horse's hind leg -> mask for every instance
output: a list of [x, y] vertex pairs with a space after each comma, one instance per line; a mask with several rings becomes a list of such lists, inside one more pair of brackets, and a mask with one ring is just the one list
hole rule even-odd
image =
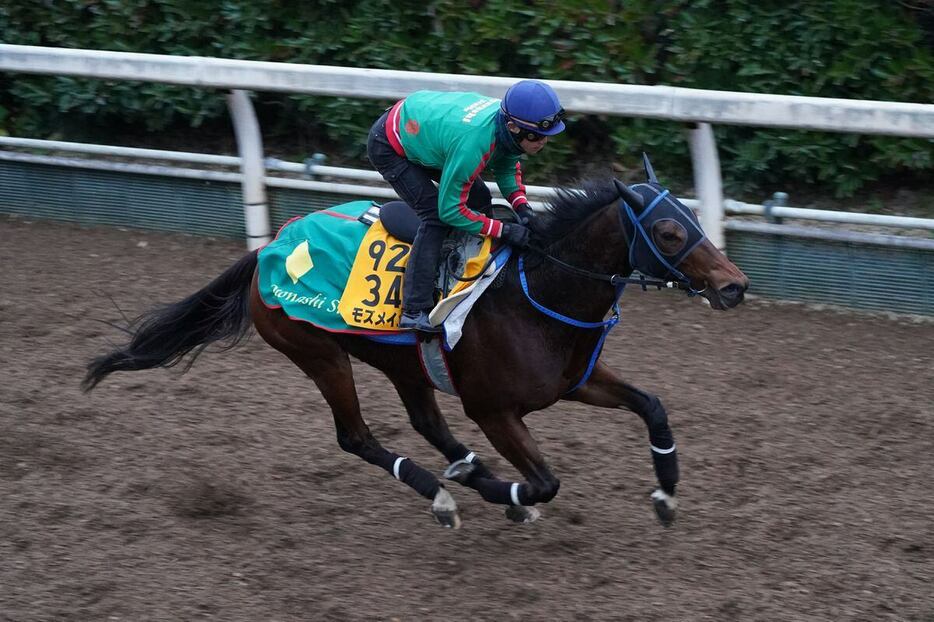
[[267, 309], [254, 297], [251, 310], [257, 330], [269, 344], [284, 354], [313, 380], [332, 410], [339, 445], [344, 450], [382, 468], [432, 502], [431, 510], [439, 522], [446, 527], [459, 528], [460, 520], [454, 500], [435, 476], [409, 459], [384, 449], [373, 436], [362, 417], [354, 382], [351, 364], [347, 353], [334, 339], [325, 333], [293, 322], [278, 311]]
[[676, 513], [675, 488], [679, 478], [678, 461], [673, 435], [669, 426], [667, 414], [659, 399], [653, 395], [642, 391], [624, 382], [617, 374], [601, 363], [598, 363], [588, 381], [565, 399], [608, 408], [624, 408], [635, 412], [645, 423], [648, 429], [651, 453], [655, 471], [660, 487], [652, 493], [651, 498], [659, 519], [666, 527], [673, 523]]
[[320, 359], [310, 359], [307, 355], [290, 352], [286, 355], [313, 380], [332, 409], [338, 443], [343, 450], [358, 456], [370, 463], [382, 468], [432, 502], [432, 511], [442, 526], [457, 528], [461, 525], [455, 501], [434, 475], [410, 459], [391, 452], [381, 446], [374, 437], [362, 417], [348, 356], [344, 350], [330, 352], [325, 363]]
[[[434, 390], [424, 385], [392, 380], [409, 416], [413, 428], [448, 459], [449, 464], [444, 476], [472, 489], [488, 488], [496, 482], [503, 483], [479, 459], [476, 454], [456, 439], [450, 431], [434, 396]], [[522, 523], [535, 521], [541, 515], [536, 509], [522, 506], [510, 506], [507, 510], [507, 516], [513, 521]]]
[[[532, 522], [539, 514], [527, 506], [550, 501], [558, 492], [560, 481], [551, 472], [538, 448], [537, 444], [517, 412], [492, 412], [483, 408], [475, 408], [465, 404], [467, 415], [476, 422], [497, 451], [513, 465], [525, 478], [525, 482], [511, 482], [497, 479], [471, 478], [469, 485], [477, 490], [486, 501], [511, 506], [506, 515], [518, 522]], [[517, 517], [516, 513], [530, 511], [532, 515], [523, 520]]]

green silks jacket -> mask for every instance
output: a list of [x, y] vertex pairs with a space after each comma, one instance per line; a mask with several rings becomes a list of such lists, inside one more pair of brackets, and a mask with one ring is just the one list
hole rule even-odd
[[469, 92], [416, 91], [391, 108], [387, 121], [387, 137], [397, 154], [425, 167], [440, 170], [438, 217], [445, 223], [472, 233], [500, 237], [503, 223], [468, 209], [466, 202], [471, 186], [487, 167], [492, 171], [499, 189], [516, 210], [523, 209], [528, 203], [521, 175], [520, 155], [497, 143], [497, 117], [500, 107], [500, 100]]

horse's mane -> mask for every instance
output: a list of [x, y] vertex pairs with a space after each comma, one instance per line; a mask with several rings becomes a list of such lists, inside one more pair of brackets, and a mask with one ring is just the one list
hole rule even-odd
[[560, 187], [556, 189], [557, 196], [550, 200], [543, 210], [537, 212], [531, 223], [531, 228], [536, 238], [544, 244], [552, 243], [564, 237], [581, 222], [601, 209], [619, 198], [619, 193], [610, 177], [583, 179], [572, 187]]

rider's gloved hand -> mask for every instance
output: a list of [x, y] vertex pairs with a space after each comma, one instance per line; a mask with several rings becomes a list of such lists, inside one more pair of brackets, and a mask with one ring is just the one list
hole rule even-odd
[[530, 230], [523, 225], [511, 223], [504, 223], [501, 236], [502, 239], [511, 245], [521, 249], [525, 249], [529, 246]]
[[516, 210], [517, 223], [525, 227], [528, 227], [531, 221], [532, 213], [530, 209], [526, 209], [522, 210]]

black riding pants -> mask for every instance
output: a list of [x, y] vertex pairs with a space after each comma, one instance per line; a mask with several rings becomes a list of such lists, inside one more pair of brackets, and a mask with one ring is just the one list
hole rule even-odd
[[[441, 171], [420, 166], [397, 154], [389, 142], [386, 133], [387, 110], [373, 125], [368, 135], [367, 154], [372, 165], [394, 189], [398, 195], [412, 207], [421, 220], [406, 267], [403, 288], [403, 309], [409, 313], [429, 310], [434, 306], [433, 291], [440, 259], [442, 245], [450, 227], [439, 219], [438, 191], [433, 181], [440, 181]], [[479, 177], [474, 183], [468, 196], [467, 207], [475, 211], [485, 211], [491, 203], [490, 191]]]

